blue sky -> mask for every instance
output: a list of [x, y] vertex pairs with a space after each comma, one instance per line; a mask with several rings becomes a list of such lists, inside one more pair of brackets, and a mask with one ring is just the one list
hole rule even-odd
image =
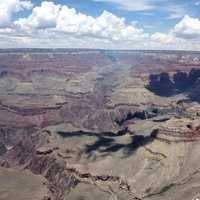
[[[0, 47], [9, 46], [19, 46], [19, 41], [23, 46], [39, 46], [46, 47], [53, 46], [52, 43], [55, 42], [56, 47], [69, 47], [74, 46], [80, 47], [80, 45], [93, 48], [101, 48], [101, 43], [103, 48], [120, 48], [116, 45], [116, 40], [121, 48], [128, 48], [173, 49], [199, 49], [200, 47], [197, 43], [200, 38], [200, 0], [109, 0], [52, 0], [47, 1], [39, 0], [0, 0]], [[88, 43], [97, 43], [89, 46]], [[68, 42], [62, 42], [62, 38]], [[5, 42], [5, 37], [8, 42]]]

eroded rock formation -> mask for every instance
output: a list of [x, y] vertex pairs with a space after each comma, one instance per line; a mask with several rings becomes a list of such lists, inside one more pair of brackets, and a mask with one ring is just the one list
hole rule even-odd
[[[29, 172], [24, 175], [23, 181], [34, 184], [28, 184], [31, 189], [37, 184], [42, 188], [35, 191], [38, 200], [52, 200], [105, 199], [174, 200], [186, 200], [191, 199], [197, 195], [200, 175], [199, 159], [200, 126], [199, 119], [200, 107], [198, 102], [199, 70], [200, 63], [192, 61], [200, 55], [194, 52], [173, 52], [135, 51], [125, 52], [121, 51], [59, 50], [55, 53], [50, 50], [34, 51], [17, 53], [13, 50], [12, 55], [8, 50], [0, 54], [0, 167], [0, 178], [2, 169], [7, 169], [6, 176], [10, 177], [14, 174]], [[21, 181], [17, 181], [15, 185], [20, 185]], [[0, 189], [0, 199], [3, 194]], [[12, 188], [16, 197], [16, 191]]]

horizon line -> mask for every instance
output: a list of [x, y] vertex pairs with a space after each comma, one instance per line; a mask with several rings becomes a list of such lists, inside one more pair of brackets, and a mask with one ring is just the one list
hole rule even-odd
[[0, 53], [8, 51], [23, 51], [27, 50], [29, 51], [33, 50], [34, 51], [40, 50], [45, 51], [54, 51], [58, 50], [63, 51], [82, 51], [108, 51], [113, 52], [111, 51], [126, 52], [138, 52], [136, 51], [143, 52], [189, 52], [200, 53], [200, 50], [193, 50], [175, 49], [115, 49], [97, 48], [78, 48], [60, 47], [56, 48], [52, 47], [16, 47], [14, 48], [0, 48]]

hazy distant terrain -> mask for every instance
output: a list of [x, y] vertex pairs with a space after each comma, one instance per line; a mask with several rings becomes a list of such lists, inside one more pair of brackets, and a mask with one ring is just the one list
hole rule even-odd
[[[15, 194], [20, 194], [22, 200], [32, 196], [31, 187], [38, 200], [53, 200], [114, 199], [125, 200], [129, 199], [162, 200], [186, 200], [191, 199], [198, 195], [200, 183], [199, 149], [200, 131], [200, 91], [200, 53], [183, 51], [122, 51], [67, 49], [9, 49], [0, 51], [0, 178], [7, 180], [5, 184], [1, 182], [0, 199], [11, 200]], [[14, 183], [9, 182], [5, 176], [14, 178]], [[24, 190], [20, 191], [23, 184]], [[13, 192], [9, 192], [11, 187]]]

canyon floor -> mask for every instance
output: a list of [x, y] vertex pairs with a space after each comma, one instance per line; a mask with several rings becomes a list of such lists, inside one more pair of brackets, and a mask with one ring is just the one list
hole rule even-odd
[[66, 49], [9, 49], [0, 51], [0, 200], [23, 200], [27, 199], [42, 200], [180, 200], [196, 200], [200, 192], [200, 108], [199, 100], [200, 92], [200, 52], [164, 51], [121, 51]]

